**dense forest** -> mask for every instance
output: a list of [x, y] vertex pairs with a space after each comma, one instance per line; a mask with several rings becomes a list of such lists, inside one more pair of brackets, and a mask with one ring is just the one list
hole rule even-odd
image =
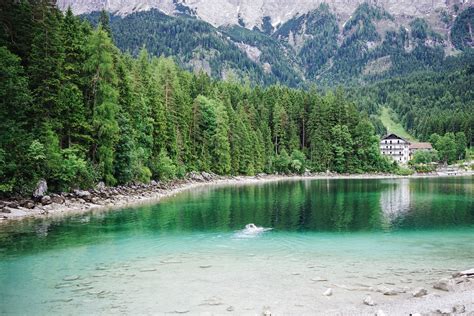
[[121, 52], [112, 42], [108, 16], [103, 14], [96, 28], [74, 16], [70, 10], [63, 14], [47, 1], [7, 1], [1, 17], [0, 52], [0, 135], [0, 191], [2, 195], [30, 194], [39, 179], [46, 179], [51, 190], [67, 190], [78, 187], [91, 187], [99, 181], [112, 185], [180, 177], [193, 170], [208, 171], [223, 175], [236, 174], [254, 175], [261, 172], [302, 173], [308, 168], [315, 171], [360, 172], [393, 171], [396, 167], [380, 155], [375, 131], [366, 114], [359, 112], [340, 90], [322, 95], [315, 91], [296, 90], [281, 86], [259, 87], [232, 81], [214, 81], [205, 73], [194, 74], [181, 70], [170, 58], [152, 57], [143, 47], [136, 58]]
[[[387, 107], [395, 111], [405, 129], [419, 140], [428, 141], [433, 133], [443, 135], [449, 132], [463, 132], [466, 136], [467, 141], [466, 145], [472, 146], [474, 142], [473, 128], [474, 124], [474, 89], [474, 64], [471, 57], [466, 56], [464, 67], [454, 66], [456, 70], [448, 70], [440, 72], [422, 72], [403, 77], [397, 77], [366, 86], [360, 86], [349, 89], [350, 98], [356, 101], [359, 108], [370, 114], [372, 119], [376, 118], [382, 106]], [[383, 126], [375, 119], [374, 123], [379, 133], [383, 133]]]

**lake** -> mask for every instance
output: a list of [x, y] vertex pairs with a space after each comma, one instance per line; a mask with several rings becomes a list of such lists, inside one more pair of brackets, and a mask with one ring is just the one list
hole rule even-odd
[[[256, 314], [268, 308], [277, 313], [308, 314], [337, 312], [343, 303], [349, 309], [358, 307], [366, 293], [372, 293], [375, 300], [382, 299], [368, 289], [382, 285], [407, 291], [421, 285], [426, 285], [453, 272], [474, 267], [474, 182], [472, 177], [458, 178], [317, 180], [289, 180], [248, 185], [211, 186], [198, 188], [161, 201], [155, 205], [117, 211], [89, 213], [67, 217], [25, 221], [0, 225], [0, 314], [154, 314], [161, 313]], [[243, 230], [249, 222], [272, 230], [254, 234]], [[329, 287], [335, 290], [331, 298], [320, 295]]]

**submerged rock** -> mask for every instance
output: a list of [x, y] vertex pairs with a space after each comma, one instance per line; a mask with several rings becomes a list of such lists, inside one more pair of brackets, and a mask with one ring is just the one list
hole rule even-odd
[[370, 306], [374, 306], [376, 305], [374, 301], [373, 300], [369, 294], [363, 301], [364, 304]]
[[178, 309], [174, 311], [175, 313], [180, 314], [185, 314], [190, 312], [190, 310], [184, 309]]
[[427, 293], [428, 293], [426, 289], [422, 288], [416, 288], [412, 293], [413, 297], [421, 297], [427, 295]]
[[210, 265], [201, 265], [200, 268], [203, 269], [207, 269], [213, 267]]
[[384, 295], [391, 296], [396, 295], [399, 293], [395, 290], [387, 287], [382, 287], [377, 290], [377, 291], [384, 294]]
[[322, 294], [325, 296], [332, 296], [333, 292], [331, 288], [329, 288]]
[[79, 279], [81, 277], [77, 275], [70, 275], [72, 276], [67, 276], [62, 279], [65, 281], [74, 281]]
[[449, 290], [452, 285], [452, 281], [445, 278], [444, 278], [434, 283], [433, 288], [440, 290], [446, 291], [450, 291]]
[[234, 310], [234, 307], [233, 306], [229, 306], [226, 310], [226, 311], [231, 312], [235, 311]]

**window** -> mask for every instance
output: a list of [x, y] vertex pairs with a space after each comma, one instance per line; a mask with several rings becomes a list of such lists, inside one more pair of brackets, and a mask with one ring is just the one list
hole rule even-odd
[[390, 140], [390, 144], [392, 144], [392, 140]]
[[399, 145], [400, 141], [400, 140], [398, 140], [397, 142]]

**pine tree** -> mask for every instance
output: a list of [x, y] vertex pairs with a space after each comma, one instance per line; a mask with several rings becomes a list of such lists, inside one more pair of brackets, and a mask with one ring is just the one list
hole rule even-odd
[[86, 70], [91, 74], [91, 78], [89, 90], [90, 104], [92, 115], [92, 121], [94, 142], [91, 152], [92, 161], [97, 164], [99, 170], [101, 175], [108, 185], [112, 185], [116, 183], [114, 176], [114, 168], [113, 164], [114, 158], [114, 148], [118, 139], [119, 129], [116, 118], [119, 108], [118, 102], [117, 79], [114, 64], [114, 59], [115, 49], [110, 39], [105, 31], [99, 26], [90, 37], [87, 49], [88, 53], [88, 61], [86, 65]]

